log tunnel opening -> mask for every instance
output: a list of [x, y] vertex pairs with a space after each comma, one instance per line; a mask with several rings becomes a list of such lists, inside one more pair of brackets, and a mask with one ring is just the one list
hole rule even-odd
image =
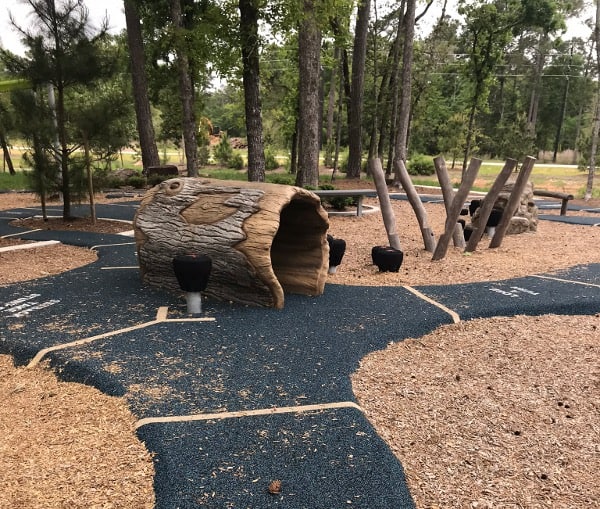
[[306, 274], [318, 274], [328, 257], [328, 246], [326, 238], [326, 233], [328, 229], [328, 222], [319, 212], [320, 205], [313, 201], [309, 201], [302, 197], [295, 197], [280, 211], [280, 222], [278, 230], [272, 241], [270, 256], [273, 270], [284, 291], [293, 293], [314, 294], [314, 281], [309, 284], [310, 278], [306, 278]]
[[260, 306], [283, 307], [286, 292], [314, 296], [323, 294], [327, 277], [329, 261], [329, 247], [326, 236], [329, 225], [328, 217], [317, 195], [300, 187], [253, 182], [223, 181], [214, 179], [184, 177], [167, 181], [147, 191], [133, 220], [139, 262], [143, 281], [153, 286], [180, 291], [172, 266], [173, 257], [187, 252], [208, 255], [213, 263], [210, 278], [204, 294], [220, 300]]

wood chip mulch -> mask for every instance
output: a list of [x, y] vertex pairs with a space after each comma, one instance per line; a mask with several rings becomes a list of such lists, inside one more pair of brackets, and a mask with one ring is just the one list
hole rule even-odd
[[122, 399], [106, 396], [95, 389], [81, 384], [60, 382], [49, 368], [15, 368], [9, 356], [0, 355], [0, 485], [0, 509], [29, 508], [44, 509], [67, 508], [131, 508], [148, 509], [154, 506], [153, 476], [154, 470], [151, 456], [134, 434], [134, 419]]
[[[600, 508], [600, 489], [596, 480], [600, 465], [600, 315], [590, 316], [499, 317], [444, 326], [422, 338], [403, 341], [366, 357], [352, 380], [357, 398], [381, 436], [385, 439], [405, 467], [410, 489], [419, 508]], [[15, 413], [12, 400], [0, 406], [0, 431], [11, 436], [18, 427], [27, 431], [1, 450], [0, 479], [7, 488], [0, 493], [0, 509], [18, 507], [151, 507], [151, 474], [147, 473], [148, 459], [138, 447], [126, 415], [123, 429], [113, 423], [114, 408], [107, 417], [102, 414], [104, 404], [93, 401], [85, 386], [64, 383], [37, 393], [29, 388], [41, 385], [48, 374], [42, 370], [16, 370], [8, 362], [0, 362], [0, 380], [10, 384], [2, 389], [5, 398], [23, 398], [23, 406], [34, 412]], [[600, 263], [600, 228], [541, 222], [537, 233], [506, 237], [501, 248], [489, 251], [484, 244], [470, 257], [451, 247], [445, 260], [433, 262], [424, 250], [414, 215], [406, 202], [393, 202], [405, 258], [400, 273], [378, 273], [370, 261], [370, 247], [388, 242], [379, 215], [331, 219], [331, 234], [346, 240], [349, 248], [336, 274], [329, 276], [329, 283], [367, 285], [423, 285], [495, 280], [557, 270], [584, 263]], [[42, 257], [34, 258], [28, 250], [0, 256], [5, 284], [45, 274], [51, 258], [61, 258], [64, 271], [85, 258], [81, 248], [58, 246], [74, 250], [56, 257], [53, 247], [39, 248]], [[62, 453], [47, 457], [48, 443], [57, 448], [62, 440], [91, 456], [89, 473], [83, 474], [82, 460], [63, 459]], [[84, 423], [82, 432], [72, 432], [62, 414], [77, 409], [76, 420], [97, 418], [99, 424]], [[439, 236], [444, 222], [443, 208], [427, 204], [431, 225]], [[26, 205], [19, 194], [19, 204], [0, 194], [0, 210]], [[103, 429], [112, 427], [119, 436], [102, 443]], [[30, 468], [21, 476], [3, 479], [4, 472], [17, 475], [22, 461]], [[111, 402], [125, 412], [125, 401], [111, 398]], [[109, 470], [96, 469], [97, 462], [109, 464]], [[86, 484], [85, 475], [92, 476], [94, 486]]]

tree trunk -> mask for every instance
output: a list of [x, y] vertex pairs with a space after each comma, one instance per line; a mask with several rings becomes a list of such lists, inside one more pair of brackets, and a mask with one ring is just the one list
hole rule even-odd
[[598, 87], [596, 94], [596, 102], [593, 127], [592, 134], [590, 156], [586, 188], [584, 195], [584, 200], [586, 201], [590, 200], [593, 194], [593, 185], [595, 176], [596, 156], [597, 158], [598, 143], [600, 135], [600, 87]]
[[462, 169], [461, 172], [463, 178], [467, 169], [467, 164], [471, 150], [472, 144], [472, 140], [474, 133], [474, 127], [475, 115], [477, 108], [477, 102], [479, 83], [477, 83], [476, 87], [475, 98], [471, 106], [468, 119], [467, 134], [466, 133], [465, 149], [463, 157]]
[[331, 70], [331, 76], [328, 96], [327, 111], [326, 138], [325, 166], [333, 166], [333, 152], [335, 140], [334, 137], [334, 128], [336, 103], [335, 99], [336, 93], [336, 83], [338, 64], [340, 57], [340, 49], [336, 46], [334, 50], [334, 61]]
[[240, 32], [243, 72], [243, 80], [245, 104], [245, 114], [248, 148], [248, 180], [261, 182], [265, 181], [265, 158], [262, 131], [261, 101], [260, 94], [259, 49], [258, 24], [259, 13], [255, 0], [239, 0], [240, 20]]
[[[196, 130], [197, 130], [194, 106], [194, 92], [192, 80], [190, 75], [189, 60], [183, 37], [178, 40], [175, 50], [177, 57], [180, 91], [181, 96], [183, 117], [182, 121], [185, 146], [186, 164], [188, 176], [196, 177], [198, 173], [197, 166], [197, 139]], [[171, 0], [171, 13], [172, 21], [177, 33], [183, 34], [183, 24], [180, 0]]]
[[[407, 157], [407, 146], [409, 122], [410, 118], [412, 69], [415, 18], [416, 0], [407, 0], [406, 5], [406, 12], [403, 19], [404, 23], [405, 31], [403, 50], [402, 78], [402, 89], [398, 119], [398, 131], [396, 135], [395, 152], [394, 158], [402, 160], [405, 164]], [[396, 173], [395, 180], [399, 180], [399, 173]], [[396, 165], [396, 171], [401, 166]]]
[[160, 160], [155, 140], [155, 134], [150, 106], [145, 68], [145, 60], [140, 20], [136, 5], [134, 0], [124, 0], [124, 7], [127, 30], [127, 36], [130, 58], [133, 93], [138, 135], [139, 135], [142, 163], [144, 168], [160, 165]]
[[[333, 164], [333, 169], [331, 179], [333, 181], [335, 177], [336, 172], [339, 166], [339, 158], [341, 147], [341, 137], [344, 99], [343, 98], [343, 86], [342, 77], [340, 72], [339, 88], [338, 95], [338, 101], [337, 120], [336, 125], [335, 144], [335, 148]], [[340, 66], [343, 64], [340, 60]]]
[[428, 217], [426, 211], [407, 171], [403, 160], [399, 158], [395, 158], [394, 163], [396, 165], [395, 172], [400, 178], [400, 182], [406, 193], [409, 202], [413, 210], [418, 221], [424, 243], [425, 250], [433, 252], [436, 246], [435, 236], [428, 222]]
[[[448, 214], [452, 205], [455, 194], [449, 177], [444, 158], [439, 156], [434, 159], [434, 165], [442, 193], [446, 212]], [[465, 248], [465, 241], [462, 226], [457, 222], [454, 227], [453, 238], [453, 242], [455, 247]]]
[[570, 76], [570, 66], [572, 62], [573, 52], [573, 45], [571, 45], [569, 63], [565, 72], [565, 80], [561, 104], [561, 109], [556, 133], [554, 142], [553, 151], [553, 155], [552, 162], [556, 163], [558, 150], [559, 152], [560, 144], [561, 134], [566, 114], [568, 94], [569, 92]]
[[478, 226], [474, 228], [472, 232], [466, 247], [465, 252], [474, 252], [485, 231], [486, 225], [497, 198], [517, 164], [517, 161], [513, 159], [507, 159], [506, 163], [487, 194], [481, 205], [479, 215], [479, 221]]
[[238, 302], [247, 305], [270, 306], [280, 308], [284, 306], [284, 291], [308, 295], [318, 295], [323, 292], [328, 269], [329, 253], [327, 238], [328, 219], [319, 199], [315, 194], [297, 187], [253, 182], [220, 181], [212, 179], [173, 179], [155, 187], [146, 194], [134, 219], [134, 228], [142, 279], [149, 284], [177, 291], [179, 287], [172, 268], [172, 258], [183, 253], [209, 256], [213, 263], [206, 293], [221, 300]]
[[523, 191], [528, 182], [529, 177], [533, 169], [536, 159], [528, 155], [521, 167], [513, 188], [512, 192], [505, 207], [500, 221], [489, 245], [489, 248], [496, 248], [500, 246], [512, 219], [519, 205]]
[[10, 175], [15, 175], [15, 171], [8, 145], [6, 138], [3, 132], [0, 131], [0, 143], [2, 147], [4, 158], [8, 166], [9, 171]]
[[360, 178], [362, 166], [362, 118], [364, 94], [364, 81], [367, 38], [370, 7], [370, 0], [362, 0], [359, 4], [356, 23], [354, 42], [352, 65], [352, 77], [351, 96], [349, 106], [349, 120], [348, 131], [349, 153], [347, 175], [348, 178]]
[[93, 179], [91, 160], [89, 142], [86, 137], [84, 141], [84, 158], [85, 162], [86, 172], [88, 187], [88, 193], [90, 208], [90, 215], [92, 224], [95, 224], [97, 219], [96, 214], [94, 194]]
[[[595, 115], [592, 135], [591, 146], [590, 160], [584, 200], [587, 201], [593, 196], [593, 186], [595, 175], [596, 158], [598, 146], [598, 141], [600, 134], [600, 84], [596, 83], [596, 102]], [[596, 59], [597, 71], [600, 71], [600, 61], [598, 60], [600, 57], [600, 1], [596, 1], [596, 13], [594, 30], [594, 34], [596, 53]]]
[[536, 127], [540, 97], [541, 83], [541, 78], [543, 71], [546, 55], [546, 46], [548, 38], [548, 34], [545, 33], [541, 35], [538, 44], [538, 52], [536, 60], [536, 65], [533, 78], [533, 84], [528, 112], [527, 125], [529, 134], [533, 139], [536, 134]]
[[291, 141], [290, 160], [290, 174], [297, 174], [298, 156], [298, 141], [299, 121], [300, 120], [296, 119], [294, 130]]
[[304, 18], [300, 26], [299, 35], [299, 134], [298, 159], [298, 169], [296, 181], [296, 185], [303, 187], [309, 186], [317, 187], [319, 178], [319, 137], [320, 127], [319, 123], [320, 67], [320, 47], [321, 37], [314, 4], [312, 0], [303, 0]]
[[385, 180], [385, 177], [380, 159], [377, 158], [369, 160], [370, 172], [373, 177], [375, 184], [381, 209], [383, 222], [387, 233], [390, 246], [397, 250], [401, 250], [400, 242], [396, 226], [396, 221]]
[[456, 224], [465, 201], [469, 193], [482, 163], [480, 159], [472, 158], [463, 178], [458, 190], [453, 199], [446, 216], [445, 227], [445, 231], [440, 237], [432, 258], [432, 261], [442, 260], [446, 254], [450, 239], [454, 233]]
[[57, 97], [56, 114], [58, 129], [58, 134], [60, 146], [60, 162], [62, 186], [61, 188], [63, 197], [63, 219], [67, 220], [71, 218], [71, 205], [70, 186], [69, 163], [69, 149], [67, 143], [66, 125], [64, 101], [64, 90], [62, 86], [57, 86]]

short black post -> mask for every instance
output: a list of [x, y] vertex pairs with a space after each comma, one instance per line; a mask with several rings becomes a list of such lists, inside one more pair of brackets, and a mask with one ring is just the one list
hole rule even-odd
[[499, 208], [493, 208], [490, 213], [486, 226], [486, 232], [490, 238], [494, 236], [496, 228], [502, 218], [503, 210]]
[[335, 274], [339, 265], [340, 265], [346, 250], [346, 244], [345, 240], [341, 239], [337, 239], [330, 235], [327, 235], [327, 239], [329, 246], [329, 265], [328, 274]]
[[389, 246], [376, 246], [372, 248], [371, 253], [373, 264], [377, 266], [380, 272], [398, 272], [403, 260], [403, 253], [402, 251]]
[[474, 212], [479, 208], [481, 204], [481, 200], [477, 199], [475, 199], [470, 201], [468, 208], [470, 215], [473, 216]]
[[173, 257], [173, 266], [176, 277], [182, 290], [186, 292], [187, 309], [189, 314], [200, 314], [202, 310], [201, 299], [201, 292], [205, 290], [208, 283], [209, 276], [212, 268], [212, 262], [209, 256], [192, 254], [186, 254]]

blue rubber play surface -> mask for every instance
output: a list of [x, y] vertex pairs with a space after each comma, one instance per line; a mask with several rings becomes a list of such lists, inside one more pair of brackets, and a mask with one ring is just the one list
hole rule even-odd
[[[350, 506], [368, 509], [414, 508], [401, 465], [364, 416], [353, 395], [350, 378], [364, 356], [395, 341], [422, 336], [454, 319], [444, 306], [464, 320], [502, 315], [529, 314], [591, 314], [600, 312], [600, 264], [579, 266], [560, 272], [491, 282], [416, 288], [434, 303], [402, 287], [370, 287], [327, 285], [321, 297], [287, 295], [283, 310], [254, 308], [208, 300], [203, 305], [202, 320], [188, 320], [184, 297], [141, 285], [132, 237], [75, 232], [19, 231], [8, 224], [11, 218], [32, 216], [32, 208], [0, 213], [0, 235], [14, 235], [33, 240], [56, 240], [97, 249], [99, 259], [93, 264], [56, 276], [0, 287], [0, 353], [10, 353], [20, 365], [41, 357], [49, 360], [63, 379], [89, 383], [112, 395], [123, 395], [139, 422], [138, 435], [155, 455], [157, 508], [228, 507], [325, 509]], [[132, 220], [137, 203], [98, 206], [98, 217]], [[268, 483], [276, 478], [282, 482], [282, 493], [268, 493]]]

